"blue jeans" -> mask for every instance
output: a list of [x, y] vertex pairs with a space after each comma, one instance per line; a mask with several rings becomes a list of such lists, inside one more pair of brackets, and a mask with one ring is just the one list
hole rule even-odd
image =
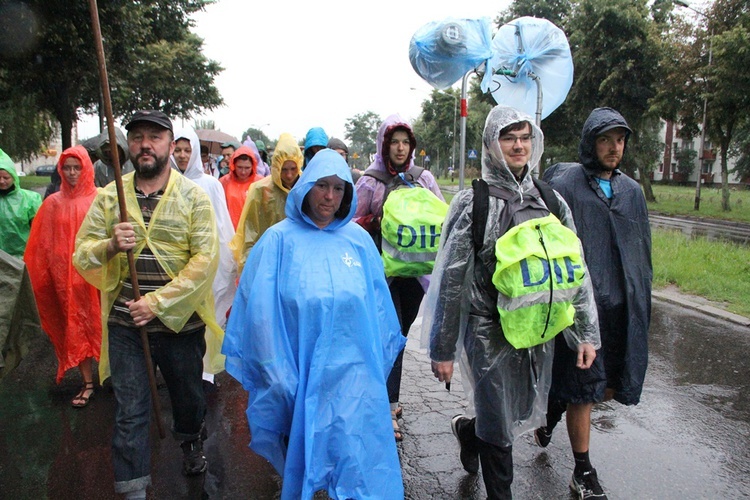
[[[109, 324], [109, 352], [112, 385], [116, 401], [115, 426], [112, 444], [112, 457], [115, 480], [115, 492], [122, 493], [142, 489], [150, 484], [150, 450], [149, 429], [151, 410], [151, 397], [147, 372], [139, 330]], [[170, 334], [149, 334], [149, 343], [153, 365], [159, 367], [168, 388], [172, 407], [173, 421], [172, 433], [176, 440], [191, 441], [200, 437], [206, 410], [206, 406], [202, 383], [203, 358], [206, 349], [205, 338], [205, 327], [192, 333]]]

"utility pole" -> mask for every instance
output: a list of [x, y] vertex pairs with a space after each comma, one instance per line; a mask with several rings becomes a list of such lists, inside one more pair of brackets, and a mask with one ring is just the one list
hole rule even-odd
[[[705, 153], [705, 144], [707, 121], [707, 96], [704, 96], [702, 121], [701, 128], [699, 154], [699, 164], [694, 203], [694, 210], [699, 212], [700, 204], [703, 165]], [[703, 12], [698, 10], [681, 0], [674, 0], [674, 4], [688, 9], [704, 17], [706, 20], [710, 21], [709, 16]], [[709, 42], [708, 65], [710, 68], [712, 61], [712, 50], [714, 31], [712, 26]]]

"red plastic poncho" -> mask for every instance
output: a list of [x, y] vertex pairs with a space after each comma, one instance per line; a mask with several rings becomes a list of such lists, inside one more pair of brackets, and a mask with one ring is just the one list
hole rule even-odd
[[[241, 216], [250, 185], [254, 182], [264, 178], [258, 174], [257, 169], [260, 157], [256, 151], [247, 146], [241, 146], [232, 156], [229, 163], [230, 173], [224, 176], [219, 179], [224, 188], [226, 196], [229, 213], [235, 230], [236, 230]], [[248, 179], [242, 182], [237, 179], [235, 172], [235, 165], [236, 159], [242, 155], [246, 155], [251, 159], [252, 165], [252, 172]]]
[[[47, 333], [55, 349], [58, 362], [56, 382], [60, 382], [66, 370], [77, 366], [84, 360], [92, 357], [99, 361], [102, 335], [100, 299], [98, 290], [84, 280], [72, 265], [76, 234], [97, 193], [94, 181], [94, 169], [86, 150], [80, 145], [63, 151], [56, 167], [62, 179], [61, 190], [44, 200], [34, 220], [24, 256], [39, 310], [43, 330]], [[70, 186], [61, 168], [68, 157], [75, 157], [81, 162], [82, 170], [76, 186]]]

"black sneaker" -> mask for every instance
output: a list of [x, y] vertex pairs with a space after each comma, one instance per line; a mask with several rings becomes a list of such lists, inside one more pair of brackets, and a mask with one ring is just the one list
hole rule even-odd
[[546, 427], [539, 427], [534, 432], [534, 438], [535, 442], [539, 447], [546, 448], [549, 444], [551, 440], [552, 434], [552, 430], [550, 430]]
[[579, 476], [573, 474], [570, 484], [570, 487], [579, 500], [592, 499], [607, 500], [607, 497], [599, 483], [596, 470], [592, 468], [591, 470], [585, 472]]
[[202, 440], [201, 438], [191, 441], [186, 441], [181, 444], [184, 456], [183, 463], [183, 473], [188, 476], [200, 475], [207, 470], [207, 461], [202, 450], [203, 447]]
[[470, 419], [460, 414], [453, 417], [451, 421], [451, 429], [459, 444], [460, 452], [460, 460], [465, 471], [471, 474], [477, 474], [479, 470], [479, 456], [478, 451], [465, 444], [462, 442], [457, 429], [458, 425], [464, 425], [470, 421]]

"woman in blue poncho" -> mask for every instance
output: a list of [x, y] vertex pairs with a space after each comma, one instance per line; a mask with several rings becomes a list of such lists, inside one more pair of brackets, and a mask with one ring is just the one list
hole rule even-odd
[[394, 360], [405, 344], [386, 284], [382, 262], [369, 234], [350, 220], [357, 207], [349, 168], [340, 155], [332, 150], [322, 150], [310, 162], [286, 200], [286, 219], [267, 230], [248, 256], [228, 323], [223, 347], [227, 370], [249, 392], [248, 417], [252, 439], [249, 447], [270, 461], [283, 478], [282, 499], [311, 498], [317, 490], [326, 490], [332, 499], [403, 498], [403, 487], [385, 383]]

